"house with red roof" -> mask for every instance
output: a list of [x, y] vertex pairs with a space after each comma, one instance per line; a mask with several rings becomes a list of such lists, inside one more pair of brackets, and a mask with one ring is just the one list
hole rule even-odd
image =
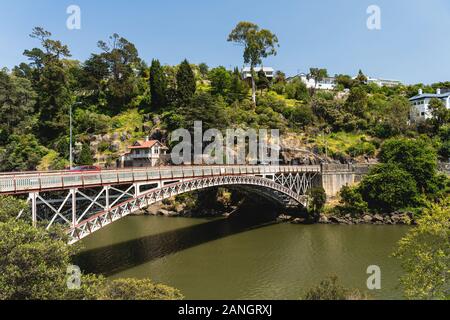
[[143, 141], [136, 141], [133, 145], [128, 147], [128, 152], [123, 156], [122, 161], [124, 167], [150, 167], [155, 166], [162, 165], [166, 162], [167, 158], [167, 154], [168, 148], [159, 141], [157, 140], [150, 140], [147, 138]]

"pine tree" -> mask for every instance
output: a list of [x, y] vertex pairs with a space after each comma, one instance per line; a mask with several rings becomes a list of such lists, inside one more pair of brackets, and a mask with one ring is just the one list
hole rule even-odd
[[167, 91], [167, 81], [166, 76], [163, 69], [160, 64], [159, 60], [152, 60], [150, 71], [150, 82], [151, 104], [153, 109], [157, 109], [165, 106], [167, 101], [166, 95]]
[[95, 161], [92, 155], [92, 153], [88, 144], [86, 143], [84, 143], [80, 152], [77, 163], [80, 165], [93, 165]]
[[180, 65], [176, 76], [177, 84], [177, 93], [178, 103], [180, 107], [185, 107], [189, 104], [193, 97], [195, 93], [196, 89], [196, 82], [194, 74], [192, 69], [188, 61], [184, 60]]

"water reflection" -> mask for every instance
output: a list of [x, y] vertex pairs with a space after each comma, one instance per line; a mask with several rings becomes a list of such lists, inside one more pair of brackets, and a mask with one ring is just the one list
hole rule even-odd
[[161, 233], [141, 237], [127, 241], [81, 252], [75, 259], [75, 263], [80, 266], [85, 273], [99, 273], [109, 276], [132, 267], [164, 257], [189, 248], [229, 236], [258, 228], [262, 228], [270, 225], [274, 223], [273, 216], [269, 216], [260, 214], [258, 219], [251, 217], [238, 215], [234, 218], [224, 218]]

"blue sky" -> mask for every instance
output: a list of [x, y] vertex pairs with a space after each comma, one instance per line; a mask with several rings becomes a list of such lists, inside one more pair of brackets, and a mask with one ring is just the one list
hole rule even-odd
[[[227, 36], [237, 22], [244, 20], [253, 22], [276, 33], [280, 41], [279, 55], [266, 60], [263, 64], [284, 71], [289, 75], [308, 70], [311, 66], [326, 67], [332, 75], [338, 73], [355, 74], [360, 68], [370, 76], [402, 80], [407, 83], [450, 81], [450, 0], [288, 0], [189, 0], [127, 0], [20, 0], [12, 1], [0, 0], [0, 67], [11, 67], [23, 61], [23, 50], [37, 45], [36, 41], [27, 37], [34, 26], [42, 26], [53, 33], [54, 37], [69, 45], [74, 58], [84, 60], [93, 52], [97, 51], [96, 42], [116, 32], [136, 45], [142, 58], [148, 62], [157, 57], [163, 64], [176, 64], [185, 58], [194, 63], [206, 62], [210, 66], [243, 66], [241, 48], [226, 42]], [[73, 3], [81, 7], [82, 13], [82, 30], [71, 30], [66, 29], [66, 8]], [[371, 3], [381, 7], [382, 30], [371, 31], [366, 28], [367, 15], [366, 10]]]

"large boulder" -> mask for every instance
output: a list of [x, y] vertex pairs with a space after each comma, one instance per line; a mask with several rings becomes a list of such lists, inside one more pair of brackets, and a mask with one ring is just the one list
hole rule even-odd
[[373, 217], [367, 214], [363, 216], [363, 219], [364, 223], [368, 224], [372, 222], [373, 218]]

